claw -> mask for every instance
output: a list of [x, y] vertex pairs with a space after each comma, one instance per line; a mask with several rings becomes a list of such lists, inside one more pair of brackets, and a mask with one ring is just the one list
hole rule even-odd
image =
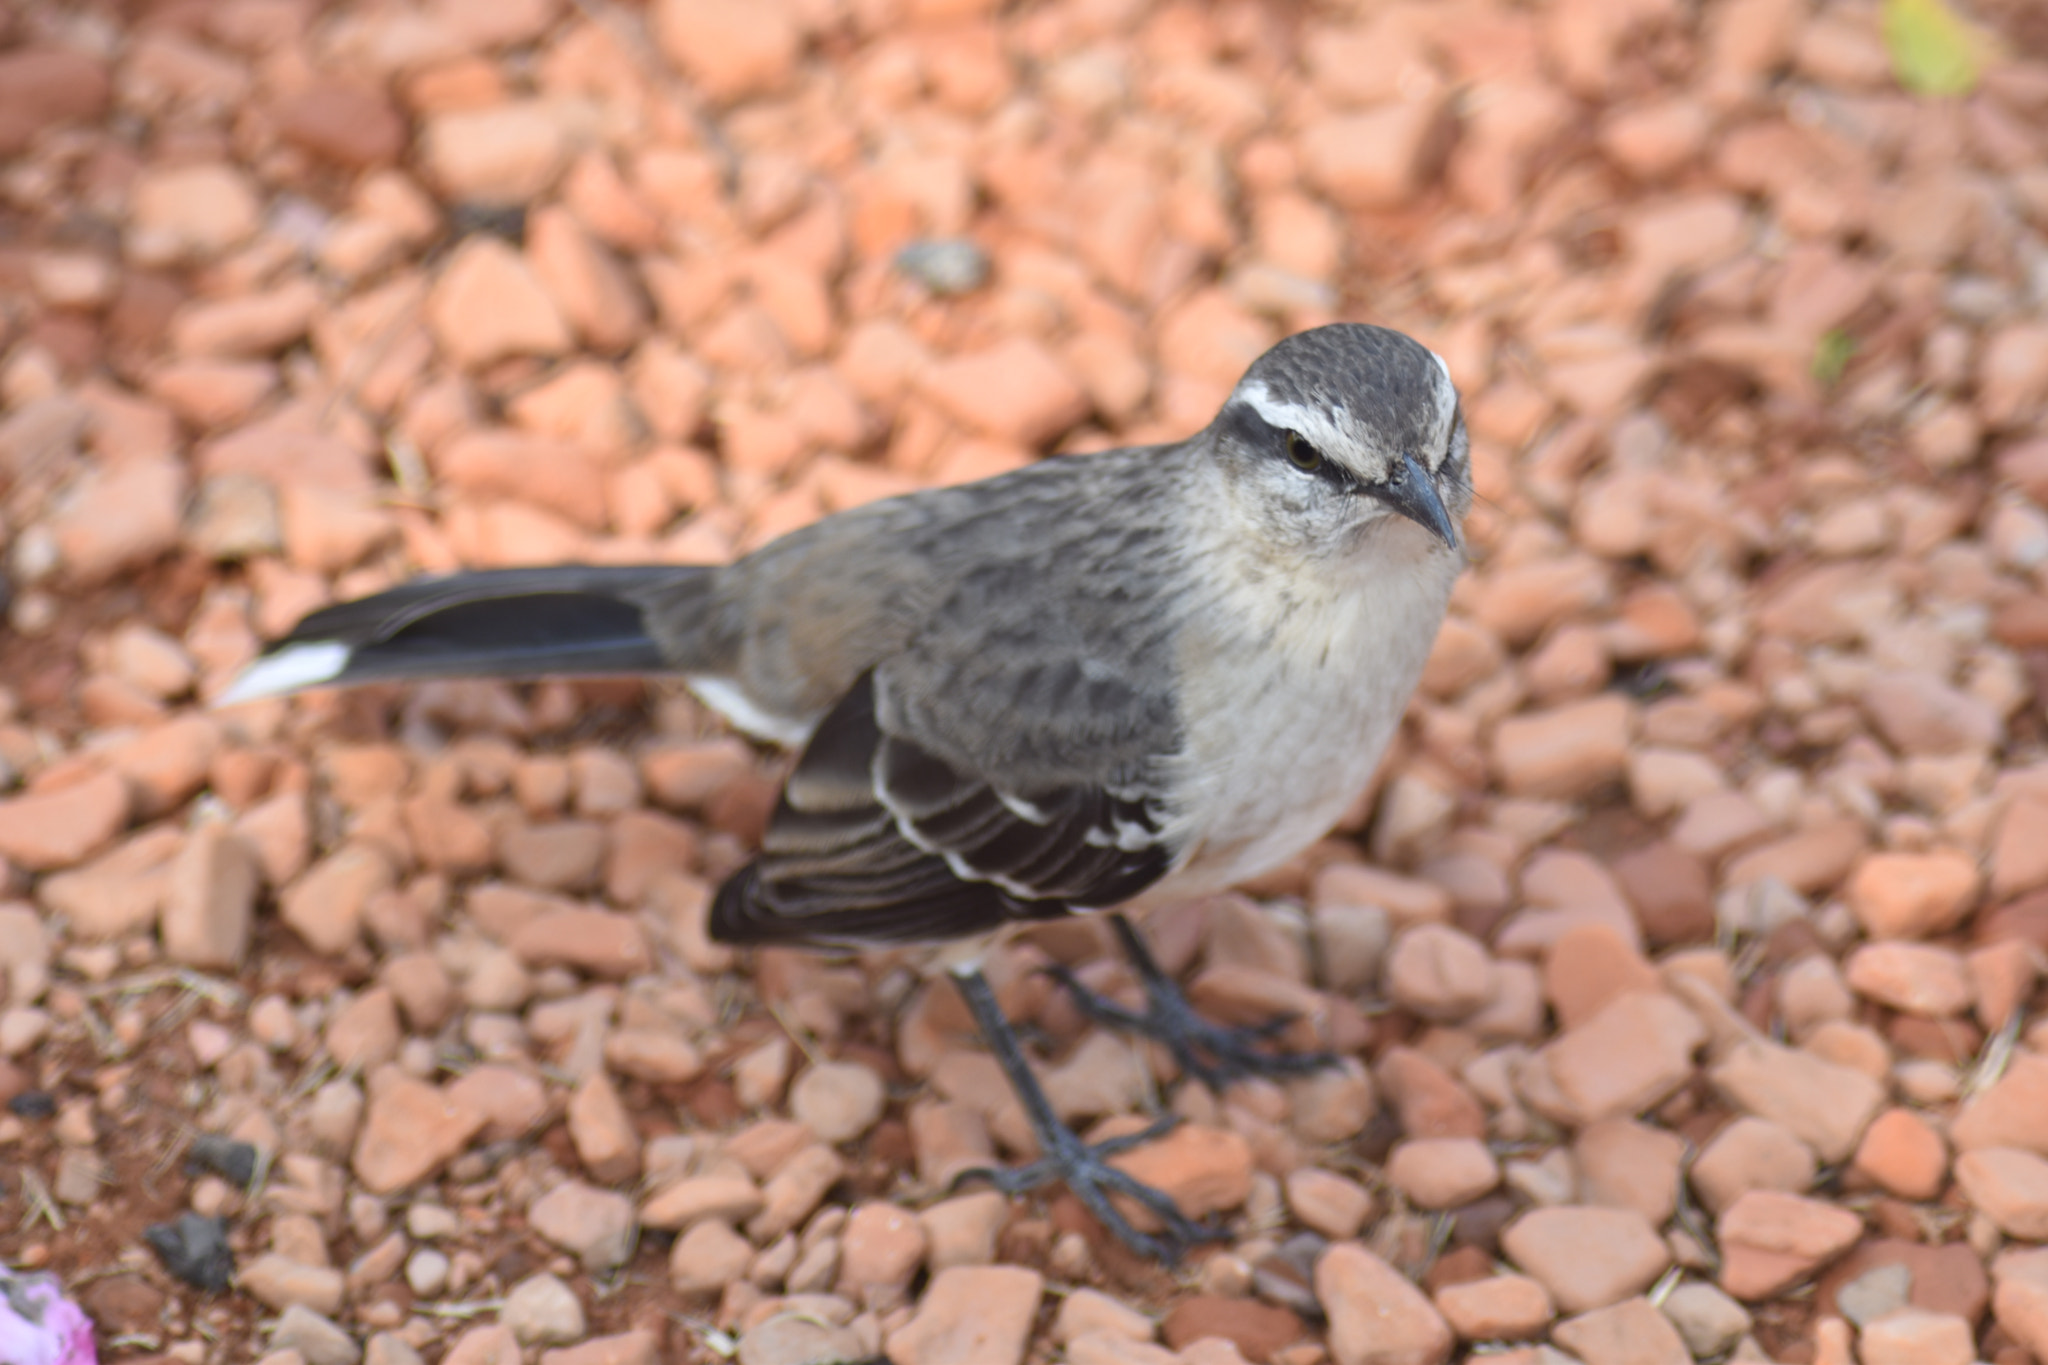
[[1101, 1025], [1151, 1038], [1167, 1047], [1184, 1073], [1196, 1077], [1219, 1093], [1234, 1081], [1252, 1076], [1303, 1076], [1338, 1064], [1338, 1057], [1327, 1050], [1301, 1053], [1268, 1050], [1255, 1046], [1280, 1036], [1299, 1016], [1288, 1013], [1246, 1028], [1216, 1025], [1196, 1014], [1178, 985], [1166, 975], [1124, 917], [1115, 914], [1110, 918], [1127, 956], [1146, 991], [1147, 1005], [1142, 1012], [1132, 1010], [1085, 987], [1071, 970], [1056, 963], [1040, 969], [1066, 988], [1080, 1012]]
[[[1018, 1047], [1013, 1029], [1002, 1015], [991, 990], [978, 972], [960, 971], [957, 980], [963, 995], [1016, 1092], [1044, 1156], [1017, 1168], [976, 1167], [959, 1173], [951, 1188], [983, 1182], [1010, 1196], [1020, 1195], [1054, 1182], [1063, 1183], [1097, 1219], [1131, 1250], [1171, 1266], [1196, 1245], [1228, 1239], [1227, 1229], [1187, 1218], [1167, 1194], [1110, 1165], [1108, 1159], [1165, 1135], [1180, 1121], [1176, 1115], [1163, 1116], [1140, 1131], [1088, 1145], [1056, 1116]], [[1142, 1233], [1116, 1206], [1110, 1195], [1124, 1195], [1149, 1211], [1163, 1227], [1159, 1234]]]
[[1302, 1017], [1298, 1014], [1290, 1012], [1280, 1014], [1258, 1024], [1244, 1027], [1241, 1032], [1264, 1041], [1280, 1036]]
[[[979, 1167], [960, 1172], [950, 1186], [953, 1191], [972, 1183], [985, 1183], [1013, 1198], [1053, 1183], [1062, 1183], [1120, 1240], [1134, 1251], [1173, 1266], [1194, 1246], [1230, 1239], [1227, 1228], [1186, 1218], [1169, 1195], [1108, 1164], [1107, 1159], [1168, 1132], [1177, 1120], [1168, 1118], [1135, 1133], [1087, 1145], [1066, 1130], [1049, 1145], [1054, 1154], [1015, 1168]], [[1140, 1232], [1115, 1205], [1108, 1195], [1120, 1193], [1146, 1208], [1163, 1226], [1158, 1235]]]
[[1093, 1149], [1098, 1155], [1107, 1156], [1118, 1155], [1163, 1137], [1178, 1127], [1182, 1120], [1180, 1116], [1169, 1114], [1158, 1119], [1139, 1132], [1103, 1140], [1095, 1144]]

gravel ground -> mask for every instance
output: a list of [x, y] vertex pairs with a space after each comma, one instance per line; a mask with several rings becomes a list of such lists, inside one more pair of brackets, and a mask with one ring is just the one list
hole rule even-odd
[[[2048, 24], [2027, 0], [1980, 0], [1981, 71], [1939, 69], [1944, 12], [1930, 0], [1872, 0], [651, 0], [145, 0], [123, 5], [25, 0], [0, 10], [0, 483], [9, 626], [0, 643], [0, 1258], [57, 1273], [98, 1322], [102, 1360], [344, 1365], [812, 1363], [884, 1354], [897, 1365], [1428, 1365], [1442, 1360], [1960, 1365], [2048, 1360], [2048, 1027], [2034, 1007], [2048, 931], [2048, 437]], [[1072, 450], [1183, 436], [1277, 336], [1341, 316], [1404, 327], [1443, 352], [1465, 395], [1478, 489], [1469, 572], [1374, 799], [1296, 864], [1235, 896], [1158, 915], [1148, 931], [1204, 1009], [1229, 1020], [1296, 1011], [1295, 1038], [1345, 1055], [1326, 1076], [1211, 1094], [1152, 1051], [1090, 1028], [1036, 968], [1057, 961], [1113, 993], [1132, 986], [1094, 923], [1036, 928], [990, 963], [1064, 1114], [1113, 1132], [1165, 1107], [1189, 1122], [1128, 1162], [1232, 1237], [1176, 1274], [1133, 1261], [1072, 1201], [947, 1192], [952, 1174], [1030, 1142], [959, 1001], [905, 955], [730, 954], [704, 937], [707, 894], [759, 833], [780, 769], [663, 684], [435, 685], [206, 709], [259, 643], [312, 607], [433, 569], [561, 560], [716, 562], [835, 509]]]

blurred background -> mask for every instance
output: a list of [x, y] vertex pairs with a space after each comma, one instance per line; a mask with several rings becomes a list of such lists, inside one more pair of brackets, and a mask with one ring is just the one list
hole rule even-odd
[[[1304, 999], [1370, 1065], [1408, 1044], [1486, 1117], [1480, 1133], [1534, 1161], [1601, 1115], [1485, 1088], [1468, 1064], [1506, 1042], [1527, 1052], [1586, 1017], [1552, 949], [1571, 934], [1600, 982], [1675, 949], [1715, 984], [1725, 1023], [1874, 1079], [1935, 1172], [1848, 1163], [1864, 1131], [1811, 1131], [1685, 1057], [1651, 1118], [1699, 1151], [1738, 1114], [1794, 1134], [1793, 1177], [1729, 1177], [1707, 1211], [1773, 1179], [1856, 1210], [1863, 1258], [1967, 1246], [1975, 1296], [1920, 1307], [1965, 1320], [1968, 1352], [2011, 1363], [2048, 1348], [2048, 1308], [1987, 1312], [1985, 1268], [2006, 1237], [2048, 1234], [2048, 1162], [1949, 1181], [1950, 1119], [2036, 1043], [2027, 1009], [2048, 923], [2048, 784], [2040, 687], [2048, 676], [2048, 10], [2025, 0], [715, 0], [166, 0], [121, 4], [10, 2], [0, 21], [0, 1097], [41, 1099], [0, 1119], [0, 1185], [0, 1253], [23, 1266], [127, 1268], [99, 1285], [103, 1358], [241, 1359], [257, 1313], [292, 1306], [435, 1353], [457, 1328], [417, 1309], [557, 1265], [609, 1330], [662, 1325], [659, 1229], [641, 1245], [654, 1289], [605, 1304], [519, 1208], [569, 1169], [614, 1182], [657, 1169], [648, 1142], [780, 1106], [795, 1035], [900, 1087], [930, 1072], [941, 1022], [900, 1041], [901, 969], [764, 954], [747, 985], [701, 937], [703, 889], [746, 856], [780, 771], [659, 685], [444, 686], [204, 709], [260, 644], [312, 608], [426, 571], [566, 560], [720, 562], [837, 509], [1066, 452], [1180, 438], [1206, 423], [1246, 363], [1286, 332], [1344, 318], [1406, 329], [1448, 360], [1473, 434], [1472, 564], [1379, 788], [1335, 836], [1252, 892], [1286, 902], [1261, 981], [1212, 981], [1211, 1004]], [[204, 1301], [164, 1276], [137, 1231], [188, 1206], [239, 1212], [237, 1249], [344, 1266], [388, 1242], [383, 1199], [414, 1178], [364, 1157], [384, 1073], [465, 1079], [487, 1062], [497, 1109], [445, 1149], [391, 1123], [464, 1189], [495, 1248], [396, 1282], [429, 1233], [336, 1290]], [[171, 1158], [200, 1129], [252, 1141], [302, 1203], [192, 1191]], [[1826, 1358], [1838, 1286], [1784, 1299], [1769, 1285], [1749, 1331], [1781, 1360]], [[897, 1092], [843, 1177], [874, 1196], [927, 1156]], [[1456, 929], [1454, 966], [1392, 980], [1384, 951], [1418, 924]], [[1242, 1120], [1269, 1185], [1326, 1143], [1254, 1113]], [[1526, 1171], [1467, 1239], [1484, 1274], [1505, 1217], [1547, 1197]], [[1998, 1150], [2048, 1145], [2048, 1105], [2010, 1093]], [[1417, 1274], [1444, 1248], [1423, 1218], [1375, 1244]], [[609, 1065], [625, 1095], [570, 1137], [560, 1121]], [[1336, 1165], [1372, 1189], [1401, 1120]], [[1071, 1043], [1082, 1026], [1018, 984], [1005, 999]], [[537, 1125], [549, 1141], [506, 1168], [478, 1152]], [[512, 943], [573, 901], [602, 919]], [[1870, 940], [1930, 941], [1932, 957], [1861, 959]], [[1094, 941], [1050, 936], [1027, 950], [1081, 960]], [[563, 1012], [598, 999], [597, 1043]], [[628, 1160], [583, 1146], [608, 1123]]]

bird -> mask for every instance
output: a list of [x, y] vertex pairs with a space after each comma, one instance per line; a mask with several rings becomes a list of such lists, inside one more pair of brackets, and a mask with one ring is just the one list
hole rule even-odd
[[[1223, 890], [1283, 865], [1330, 829], [1366, 790], [1420, 676], [1466, 558], [1461, 526], [1472, 499], [1468, 432], [1445, 360], [1398, 330], [1337, 322], [1288, 336], [1252, 361], [1205, 428], [1178, 442], [1058, 456], [974, 483], [924, 489], [828, 515], [723, 566], [552, 566], [455, 572], [314, 611], [260, 654], [219, 701], [224, 704], [312, 687], [436, 678], [672, 674], [739, 731], [797, 752], [754, 857], [716, 891], [709, 929], [723, 943], [836, 949], [932, 943], [1021, 1102], [1042, 1154], [1028, 1166], [970, 1172], [1013, 1194], [1061, 1180], [1128, 1247], [1170, 1264], [1218, 1230], [1183, 1216], [1170, 1198], [1107, 1160], [1162, 1133], [1171, 1121], [1091, 1147], [1055, 1116], [980, 966], [988, 944], [1014, 924], [1103, 910], [1148, 997], [1143, 1012], [1080, 995], [1094, 1017], [1161, 1038], [1187, 1070], [1219, 1086], [1251, 1070], [1304, 1071], [1330, 1059], [1259, 1049], [1274, 1029], [1224, 1029], [1197, 1016], [1126, 916]], [[1149, 1208], [1162, 1231], [1137, 1229], [1111, 1195]]]

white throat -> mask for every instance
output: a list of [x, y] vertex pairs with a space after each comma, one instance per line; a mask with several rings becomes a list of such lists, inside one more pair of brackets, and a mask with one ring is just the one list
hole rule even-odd
[[1402, 716], [1438, 632], [1462, 561], [1422, 528], [1401, 519], [1371, 534], [1362, 553], [1321, 562], [1315, 572], [1281, 572], [1271, 557], [1223, 532], [1222, 517], [1203, 517], [1195, 533], [1201, 605], [1190, 612], [1181, 636], [1180, 669], [1186, 747], [1172, 768], [1176, 832], [1183, 841], [1183, 864], [1154, 894], [1173, 897], [1218, 889], [1274, 869], [1319, 838], [1366, 788]]

